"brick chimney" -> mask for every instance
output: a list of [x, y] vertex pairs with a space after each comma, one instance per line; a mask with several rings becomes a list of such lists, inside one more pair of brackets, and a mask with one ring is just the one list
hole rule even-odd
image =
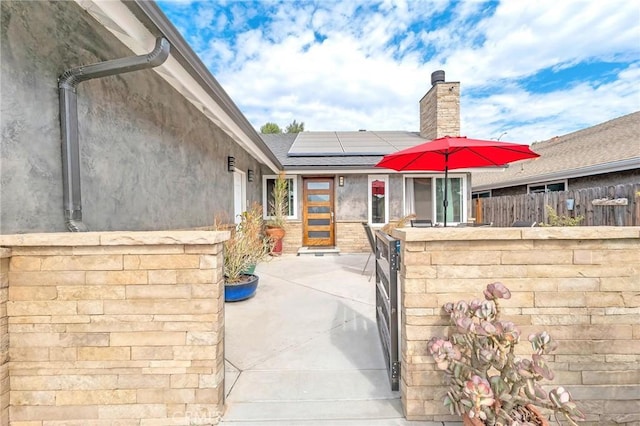
[[460, 82], [445, 82], [445, 71], [439, 70], [431, 73], [431, 81], [432, 87], [420, 101], [420, 137], [430, 140], [446, 136], [460, 136]]

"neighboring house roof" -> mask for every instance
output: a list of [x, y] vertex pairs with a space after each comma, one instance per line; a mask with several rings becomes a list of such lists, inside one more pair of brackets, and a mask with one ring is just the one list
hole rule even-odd
[[200, 59], [154, 2], [144, 1], [105, 1], [85, 0], [76, 2], [137, 55], [146, 54], [155, 43], [155, 39], [162, 36], [170, 42], [170, 56], [166, 62], [153, 69], [208, 118], [259, 161], [275, 171], [279, 170], [282, 166], [274, 154], [266, 146], [258, 133], [207, 69]]
[[385, 154], [426, 142], [417, 132], [395, 131], [314, 132], [305, 131], [297, 134], [261, 134], [266, 145], [272, 150], [286, 170], [355, 170], [372, 169]]
[[472, 177], [473, 191], [478, 191], [565, 179], [636, 169], [640, 168], [640, 111], [599, 124], [586, 129], [532, 144], [530, 148], [541, 156], [539, 158], [512, 163], [502, 171], [480, 172], [473, 172]]

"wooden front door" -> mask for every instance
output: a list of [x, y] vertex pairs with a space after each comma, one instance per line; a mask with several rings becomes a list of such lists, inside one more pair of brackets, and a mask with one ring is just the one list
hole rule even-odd
[[303, 246], [335, 246], [334, 227], [334, 178], [305, 178], [303, 181]]

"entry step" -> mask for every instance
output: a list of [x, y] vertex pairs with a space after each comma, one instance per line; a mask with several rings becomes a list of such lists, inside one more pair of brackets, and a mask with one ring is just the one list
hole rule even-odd
[[298, 250], [297, 254], [298, 256], [303, 255], [313, 255], [317, 256], [332, 255], [340, 255], [340, 249], [335, 247], [303, 247]]

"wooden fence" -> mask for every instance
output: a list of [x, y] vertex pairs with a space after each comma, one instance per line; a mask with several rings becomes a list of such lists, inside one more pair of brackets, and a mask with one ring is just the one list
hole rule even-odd
[[[628, 184], [563, 191], [474, 199], [474, 210], [476, 222], [491, 222], [493, 226], [503, 227], [510, 226], [515, 220], [532, 221], [539, 223], [549, 223], [548, 216], [545, 206], [552, 206], [559, 216], [576, 217], [581, 215], [585, 218], [579, 225], [586, 226], [640, 226], [640, 183]], [[568, 209], [572, 203], [574, 209]]]

